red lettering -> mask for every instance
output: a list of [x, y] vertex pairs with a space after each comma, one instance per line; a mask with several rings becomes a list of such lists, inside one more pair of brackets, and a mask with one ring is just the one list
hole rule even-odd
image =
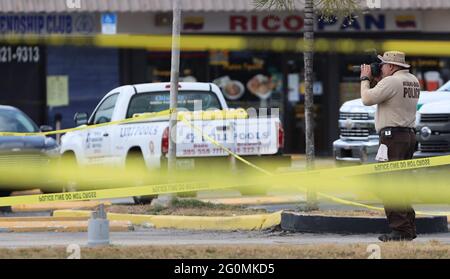
[[304, 21], [303, 17], [295, 15], [291, 15], [284, 18], [281, 18], [278, 16], [271, 15], [260, 18], [256, 15], [246, 16], [230, 16], [230, 31], [235, 32], [247, 32], [251, 31], [254, 32], [261, 31], [276, 32], [283, 31], [283, 27], [287, 31], [292, 32], [296, 32], [301, 31], [304, 26]]
[[[279, 25], [280, 19], [278, 16], [268, 16], [263, 19], [262, 24], [263, 28], [269, 31], [277, 31], [280, 27], [280, 23]], [[272, 21], [272, 25], [271, 23]]]
[[285, 28], [290, 31], [298, 31], [302, 29], [304, 25], [304, 21], [302, 17], [294, 15], [292, 15], [285, 18], [284, 23]]
[[239, 31], [246, 31], [248, 30], [247, 25], [247, 18], [244, 16], [230, 16], [230, 30], [233, 31], [237, 31], [238, 27], [240, 27], [241, 30]]
[[258, 29], [258, 17], [256, 16], [252, 16], [251, 19], [251, 30], [253, 31], [257, 31]]

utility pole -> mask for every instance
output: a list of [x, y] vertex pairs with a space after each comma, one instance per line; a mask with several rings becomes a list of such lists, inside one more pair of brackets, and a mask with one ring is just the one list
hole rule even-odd
[[176, 138], [177, 110], [178, 89], [179, 79], [180, 50], [180, 40], [181, 18], [181, 4], [180, 0], [173, 0], [173, 17], [172, 40], [171, 68], [170, 89], [170, 112], [171, 110], [169, 125], [169, 140], [168, 163], [168, 168], [169, 172], [175, 171], [176, 167]]
[[[176, 142], [177, 108], [178, 90], [179, 78], [180, 50], [181, 8], [181, 4], [180, 0], [172, 0], [173, 10], [172, 46], [171, 61], [170, 93], [170, 109], [169, 132], [168, 168], [168, 182], [175, 181], [176, 163]], [[158, 206], [169, 207], [174, 198], [174, 194], [164, 194], [159, 196], [151, 202], [153, 206]]]
[[[305, 24], [304, 39], [305, 45], [304, 58], [305, 80], [305, 119], [306, 163], [307, 170], [313, 170], [314, 168], [315, 155], [314, 136], [314, 106], [313, 83], [313, 72], [314, 44], [314, 0], [305, 0]], [[312, 210], [318, 209], [317, 193], [316, 193], [314, 185], [310, 185], [307, 190], [307, 209]]]

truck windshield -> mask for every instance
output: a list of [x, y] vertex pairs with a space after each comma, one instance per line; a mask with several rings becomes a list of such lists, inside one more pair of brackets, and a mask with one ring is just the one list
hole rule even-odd
[[449, 81], [446, 83], [437, 90], [438, 91], [446, 91], [446, 92], [450, 91], [450, 81]]
[[[130, 102], [127, 114], [127, 118], [131, 118], [135, 114], [153, 112], [158, 112], [168, 110], [170, 106], [170, 93], [168, 92], [158, 92], [140, 93], [133, 96]], [[179, 91], [178, 96], [178, 108], [190, 111], [199, 110], [207, 110], [222, 109], [221, 105], [217, 97], [213, 92], [205, 91]]]
[[0, 132], [8, 132], [27, 133], [31, 133], [39, 131], [36, 124], [23, 113], [19, 111], [15, 110], [7, 109], [0, 109]]

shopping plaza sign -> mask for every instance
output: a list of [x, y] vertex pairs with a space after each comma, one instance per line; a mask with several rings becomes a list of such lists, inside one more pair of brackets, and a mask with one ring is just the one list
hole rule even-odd
[[[183, 31], [186, 33], [285, 33], [302, 32], [304, 28], [304, 18], [303, 14], [280, 13], [273, 14], [253, 13], [227, 13], [218, 15], [216, 14], [208, 14], [204, 15], [192, 13], [193, 14], [185, 14], [183, 24]], [[315, 25], [316, 32], [372, 32], [395, 31], [418, 31], [421, 27], [421, 18], [419, 13], [413, 12], [401, 13], [392, 12], [388, 13], [380, 13], [366, 14], [345, 18], [323, 20], [316, 16]]]

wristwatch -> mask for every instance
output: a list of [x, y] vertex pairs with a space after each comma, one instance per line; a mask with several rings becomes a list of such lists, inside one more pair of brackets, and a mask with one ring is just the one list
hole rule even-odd
[[366, 76], [364, 76], [360, 78], [360, 81], [366, 81], [364, 80], [370, 81], [370, 78]]

